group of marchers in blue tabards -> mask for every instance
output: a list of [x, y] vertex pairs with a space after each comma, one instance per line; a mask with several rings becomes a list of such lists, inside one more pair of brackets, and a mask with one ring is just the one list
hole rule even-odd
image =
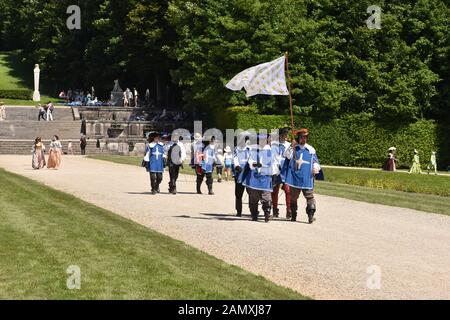
[[[268, 222], [274, 217], [279, 217], [278, 199], [280, 188], [284, 191], [286, 202], [286, 219], [296, 221], [299, 208], [298, 203], [300, 193], [306, 198], [306, 206], [305, 210], [310, 224], [315, 221], [316, 203], [314, 196], [314, 179], [322, 173], [318, 158], [315, 149], [307, 143], [309, 134], [308, 129], [304, 128], [293, 132], [295, 137], [292, 143], [287, 141], [289, 128], [280, 128], [277, 141], [272, 141], [271, 136], [266, 134], [258, 134], [254, 136], [245, 133], [238, 136], [231, 163], [235, 186], [235, 207], [237, 217], [242, 216], [242, 200], [245, 190], [248, 195], [251, 217], [252, 221], [258, 221], [260, 203], [264, 216], [264, 221]], [[164, 171], [168, 167], [169, 175], [169, 193], [177, 194], [176, 184], [180, 169], [186, 158], [186, 150], [179, 136], [175, 134], [169, 135], [153, 132], [148, 135], [148, 142], [144, 159], [142, 164], [150, 175], [151, 193], [155, 194], [159, 193]], [[195, 134], [191, 149], [192, 155], [190, 164], [197, 174], [196, 185], [197, 193], [202, 194], [201, 185], [205, 178], [209, 196], [213, 194], [213, 170], [218, 161], [218, 149], [214, 135], [205, 142], [201, 134]]]

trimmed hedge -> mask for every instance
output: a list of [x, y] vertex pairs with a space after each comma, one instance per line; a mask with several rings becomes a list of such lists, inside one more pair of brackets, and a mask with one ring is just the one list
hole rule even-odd
[[33, 92], [30, 90], [0, 90], [0, 98], [7, 99], [29, 100], [32, 100], [32, 96]]
[[[381, 168], [387, 157], [388, 148], [392, 146], [397, 147], [398, 168], [409, 168], [412, 161], [414, 149], [418, 149], [422, 167], [424, 170], [429, 162], [432, 151], [437, 151], [438, 166], [440, 170], [448, 168], [442, 159], [449, 159], [448, 150], [440, 150], [437, 133], [438, 125], [432, 120], [421, 120], [414, 123], [400, 126], [378, 124], [370, 114], [358, 114], [326, 122], [315, 121], [311, 118], [304, 117], [295, 119], [295, 128], [306, 127], [310, 129], [310, 138], [309, 143], [317, 149], [318, 156], [323, 164], [334, 165]], [[265, 129], [269, 130], [286, 126], [290, 126], [290, 117], [286, 115], [261, 115], [253, 112], [251, 108], [240, 107], [226, 110], [227, 115], [222, 117], [223, 123], [217, 126], [221, 129], [227, 128], [254, 129]]]

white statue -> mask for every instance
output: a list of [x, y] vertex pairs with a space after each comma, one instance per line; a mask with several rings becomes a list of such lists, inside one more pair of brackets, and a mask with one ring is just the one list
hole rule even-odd
[[39, 85], [40, 72], [39, 65], [37, 64], [35, 64], [34, 73], [34, 87], [35, 85], [33, 96], [33, 101], [35, 101], [39, 102], [41, 99], [40, 100]]

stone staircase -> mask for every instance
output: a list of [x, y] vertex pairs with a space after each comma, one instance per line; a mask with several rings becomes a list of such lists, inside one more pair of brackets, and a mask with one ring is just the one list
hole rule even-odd
[[75, 139], [80, 137], [81, 121], [41, 121], [15, 120], [0, 121], [0, 139], [13, 139], [28, 140], [33, 139], [36, 137], [40, 137], [43, 139], [51, 139], [54, 135], [58, 135], [60, 139]]
[[[79, 142], [81, 126], [81, 121], [74, 121], [72, 109], [68, 107], [55, 107], [53, 113], [54, 121], [38, 121], [38, 109], [34, 107], [28, 107], [15, 106], [11, 107], [6, 107], [6, 121], [0, 121], [0, 154], [30, 154], [35, 137], [41, 137], [47, 146], [54, 135], [58, 135], [62, 142], [64, 147], [67, 148], [68, 139], [72, 141], [74, 152], [80, 154], [79, 146]], [[92, 153], [99, 152], [96, 147], [96, 141], [89, 141], [86, 151]]]
[[[20, 121], [18, 120], [27, 121], [38, 121], [38, 109], [35, 107], [22, 107], [18, 106], [16, 107], [6, 107], [6, 119], [9, 120]], [[56, 106], [52, 114], [55, 121], [73, 121], [74, 119], [72, 108], [68, 107], [64, 107]]]
[[[68, 141], [72, 141], [74, 154], [81, 154], [79, 143], [82, 121], [73, 119], [77, 118], [72, 108], [66, 107], [55, 107], [53, 114], [55, 121], [38, 121], [38, 110], [34, 107], [27, 107], [15, 106], [13, 107], [6, 107], [6, 121], [0, 121], [0, 154], [16, 154], [27, 155], [31, 154], [32, 146], [36, 137], [41, 137], [44, 144], [48, 147], [53, 136], [57, 134], [63, 146], [63, 152], [67, 152]], [[131, 154], [142, 155], [145, 151], [145, 139], [141, 138], [135, 139], [115, 139], [100, 142], [101, 148], [97, 148], [97, 140], [87, 138], [86, 155], [95, 154]], [[131, 151], [128, 141], [135, 144]]]

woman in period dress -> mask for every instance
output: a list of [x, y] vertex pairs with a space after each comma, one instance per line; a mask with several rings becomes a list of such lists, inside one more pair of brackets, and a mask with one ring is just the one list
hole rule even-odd
[[58, 136], [55, 135], [52, 140], [50, 144], [50, 148], [48, 160], [47, 168], [52, 169], [59, 169], [61, 162], [61, 156], [62, 146]]
[[32, 168], [37, 170], [43, 168], [46, 164], [44, 152], [45, 151], [45, 147], [43, 143], [41, 142], [41, 138], [37, 137], [33, 146], [32, 151]]
[[419, 154], [418, 156], [418, 152], [415, 148], [414, 153], [413, 163], [409, 172], [410, 173], [420, 174], [421, 172], [420, 163]]
[[396, 149], [395, 147], [391, 147], [390, 149], [389, 147], [388, 157], [383, 167], [383, 170], [388, 171], [396, 171], [396, 162], [395, 153]]

